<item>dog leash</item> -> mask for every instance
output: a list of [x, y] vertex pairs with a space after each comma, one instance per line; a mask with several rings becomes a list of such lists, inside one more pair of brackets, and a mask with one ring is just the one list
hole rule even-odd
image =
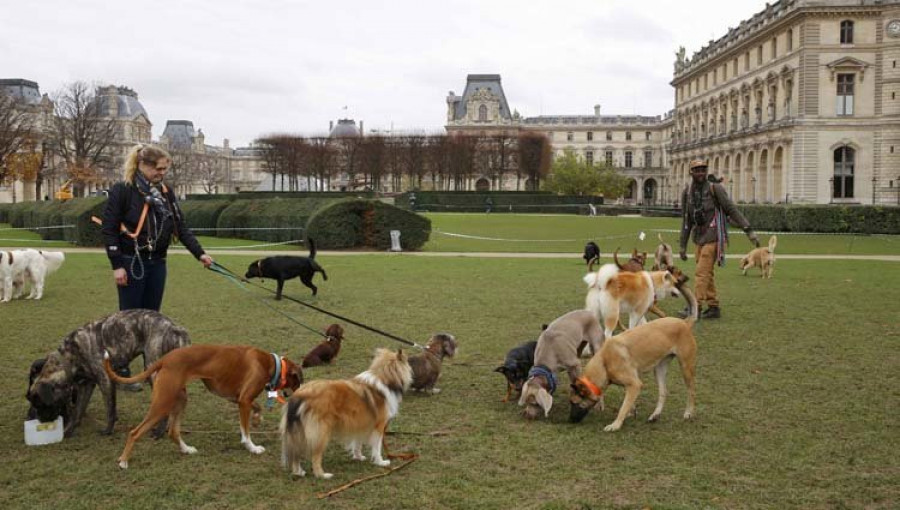
[[[328, 337], [324, 333], [316, 329], [301, 322], [270, 304], [270, 303], [261, 298], [256, 298], [254, 295], [254, 298], [277, 313], [283, 316], [292, 322], [322, 337]], [[213, 264], [207, 268], [223, 276], [227, 279], [246, 292], [250, 293], [250, 290], [231, 272], [214, 261], [213, 263]]]
[[[379, 329], [329, 311], [282, 293], [282, 297], [291, 301], [312, 309], [319, 312], [364, 329], [421, 350], [425, 350], [425, 347], [416, 343], [384, 331]], [[240, 277], [232, 271], [219, 263], [214, 262], [209, 269], [228, 278], [235, 283], [241, 286], [245, 284], [264, 290], [273, 294], [278, 294], [273, 290]], [[284, 313], [274, 308], [268, 303], [263, 301], [264, 304], [284, 315]], [[320, 332], [317, 331], [318, 334], [326, 336]], [[293, 319], [290, 320], [298, 322]]]

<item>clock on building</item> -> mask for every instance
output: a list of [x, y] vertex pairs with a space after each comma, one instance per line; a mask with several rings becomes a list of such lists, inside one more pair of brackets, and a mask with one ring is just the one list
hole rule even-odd
[[886, 26], [886, 31], [889, 37], [900, 37], [900, 19], [896, 19], [890, 21]]

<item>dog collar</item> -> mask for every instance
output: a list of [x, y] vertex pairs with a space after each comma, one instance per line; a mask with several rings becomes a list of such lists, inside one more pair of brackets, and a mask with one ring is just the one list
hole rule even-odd
[[275, 364], [275, 372], [270, 382], [266, 386], [267, 391], [276, 391], [284, 386], [284, 372], [283, 368], [284, 360], [278, 355], [274, 353], [270, 353], [274, 360]]
[[548, 367], [541, 365], [534, 365], [529, 371], [529, 377], [542, 376], [546, 378], [550, 386], [549, 391], [550, 395], [554, 393], [557, 386], [557, 380], [556, 376]]
[[601, 389], [584, 376], [580, 376], [577, 380], [584, 384], [587, 388], [591, 391], [592, 395], [598, 397], [602, 395], [602, 389]]

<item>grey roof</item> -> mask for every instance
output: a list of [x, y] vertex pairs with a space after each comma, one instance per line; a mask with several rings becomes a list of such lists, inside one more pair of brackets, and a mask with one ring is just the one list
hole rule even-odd
[[332, 138], [347, 137], [357, 137], [361, 136], [354, 120], [350, 119], [339, 119], [336, 126], [332, 130], [328, 136]]
[[115, 98], [117, 105], [117, 116], [120, 118], [132, 119], [142, 114], [149, 119], [149, 115], [139, 101], [137, 93], [126, 87], [116, 87], [117, 95], [114, 96], [105, 94], [107, 89], [100, 87], [97, 92], [101, 108], [101, 115], [110, 115], [110, 99]]
[[662, 118], [658, 116], [614, 115], [595, 116], [593, 115], [563, 115], [561, 116], [544, 116], [530, 117], [523, 119], [524, 123], [530, 125], [553, 125], [557, 124], [570, 126], [575, 125], [649, 125], [661, 124]]
[[38, 104], [41, 99], [39, 87], [37, 82], [21, 79], [0, 79], [0, 90], [2, 90], [14, 98], [23, 100], [28, 104]]
[[511, 113], [501, 83], [501, 76], [498, 74], [469, 74], [467, 77], [467, 83], [463, 94], [461, 100], [456, 102], [454, 119], [463, 119], [466, 115], [466, 105], [470, 98], [479, 89], [487, 89], [500, 99], [500, 116], [504, 119], [511, 119]]
[[192, 146], [194, 137], [196, 136], [192, 122], [188, 120], [168, 120], [162, 135], [168, 138], [170, 147], [177, 149], [186, 149]]

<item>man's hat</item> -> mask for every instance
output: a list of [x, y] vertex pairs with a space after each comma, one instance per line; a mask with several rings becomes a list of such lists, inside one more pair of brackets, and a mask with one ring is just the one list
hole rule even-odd
[[691, 161], [689, 165], [690, 171], [694, 171], [695, 169], [699, 169], [708, 170], [708, 164], [705, 160], [697, 159]]

